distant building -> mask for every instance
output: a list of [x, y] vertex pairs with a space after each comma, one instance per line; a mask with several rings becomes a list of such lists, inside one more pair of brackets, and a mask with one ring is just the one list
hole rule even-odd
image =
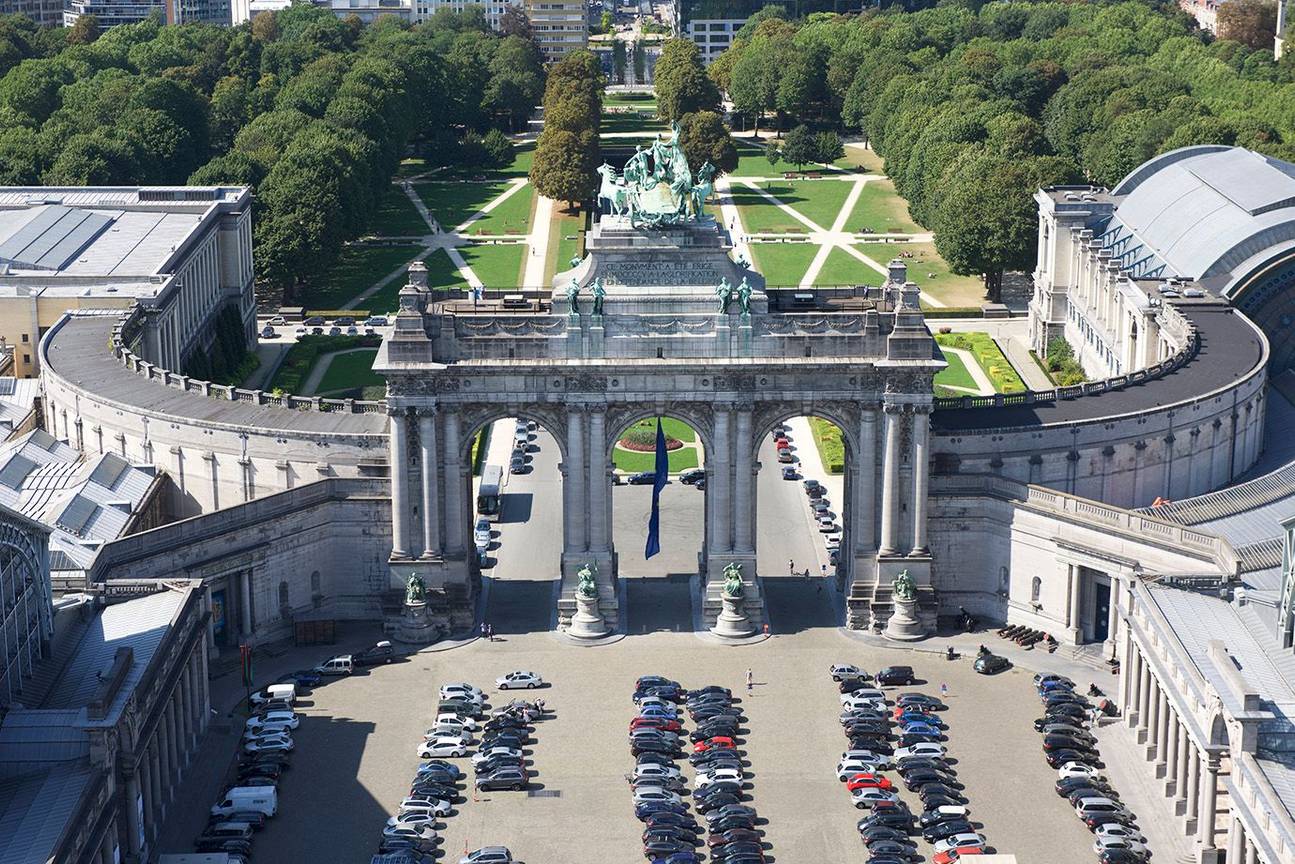
[[572, 51], [585, 48], [588, 43], [588, 30], [586, 23], [584, 3], [577, 0], [526, 0], [525, 8], [545, 61], [554, 62]]
[[59, 0], [0, 0], [0, 15], [21, 14], [26, 16], [41, 26], [61, 26], [63, 22], [63, 3]]
[[336, 16], [344, 18], [354, 14], [365, 24], [369, 24], [385, 14], [395, 16], [407, 22], [412, 18], [413, 0], [314, 0], [317, 6], [330, 9]]
[[31, 377], [37, 370], [36, 345], [43, 333], [69, 309], [125, 309], [139, 303], [145, 313], [139, 355], [170, 370], [183, 370], [195, 352], [208, 352], [216, 338], [215, 318], [227, 307], [236, 308], [245, 344], [254, 345], [256, 336], [251, 245], [251, 194], [246, 187], [0, 187], [0, 339], [14, 348], [14, 377]]
[[1218, 31], [1217, 13], [1220, 6], [1224, 0], [1178, 0], [1180, 8], [1195, 19], [1202, 29], [1217, 35]]
[[49, 573], [49, 528], [0, 504], [0, 715], [17, 701], [24, 688], [24, 681], [31, 676], [38, 661], [48, 654], [53, 628], [52, 594]]
[[471, 2], [471, 0], [412, 0], [412, 17], [415, 22], [420, 22], [428, 19], [438, 11], [442, 9], [448, 9], [460, 13], [470, 6], [478, 6], [483, 9], [487, 21], [493, 29], [500, 28], [503, 14], [510, 5], [522, 5], [505, 0], [482, 0], [482, 2]]
[[175, 579], [116, 583], [104, 586], [92, 597], [66, 603], [57, 614], [51, 654], [39, 663], [18, 701], [0, 709], [0, 851], [0, 861], [108, 864], [144, 862], [152, 858], [164, 815], [174, 806], [180, 779], [196, 752], [210, 715], [207, 662], [209, 638], [207, 593], [198, 580]]
[[707, 19], [691, 20], [687, 22], [687, 35], [699, 48], [703, 62], [709, 64], [731, 45], [735, 35], [746, 24], [746, 18], [728, 18], [724, 19]]
[[162, 14], [166, 24], [194, 23], [198, 22], [228, 26], [232, 23], [231, 0], [68, 0], [62, 8], [62, 24], [71, 27], [81, 15], [96, 15], [101, 28], [141, 22], [156, 12]]

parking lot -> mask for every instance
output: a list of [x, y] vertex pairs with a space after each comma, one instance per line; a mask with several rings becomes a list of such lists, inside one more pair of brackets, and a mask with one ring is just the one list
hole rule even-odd
[[[534, 774], [530, 792], [485, 792], [474, 798], [470, 791], [441, 829], [445, 859], [456, 860], [467, 849], [502, 843], [527, 864], [642, 860], [640, 834], [625, 776], [633, 767], [626, 740], [634, 681], [640, 674], [664, 674], [688, 686], [716, 683], [731, 687], [743, 700], [752, 802], [762, 817], [768, 859], [787, 863], [864, 860], [855, 824], [861, 815], [833, 774], [844, 740], [837, 721], [840, 699], [826, 671], [832, 662], [852, 662], [870, 671], [890, 663], [910, 663], [927, 683], [919, 688], [935, 694], [947, 683], [949, 749], [971, 802], [972, 816], [997, 852], [1017, 854], [1019, 862], [1092, 862], [1091, 836], [1051, 788], [1056, 774], [1045, 765], [1031, 721], [1041, 713], [1026, 670], [1012, 670], [991, 678], [972, 673], [970, 657], [951, 663], [936, 655], [872, 647], [821, 626], [741, 648], [718, 647], [688, 633], [653, 633], [594, 648], [579, 648], [548, 632], [521, 633], [440, 652], [430, 652], [329, 682], [303, 701], [293, 765], [280, 786], [280, 812], [256, 838], [255, 860], [367, 862], [417, 767], [416, 748], [432, 718], [438, 685], [451, 681], [475, 682], [502, 704], [512, 696], [493, 692], [493, 679], [516, 668], [534, 669], [551, 684], [526, 696], [544, 698], [555, 716], [538, 725], [528, 754]], [[756, 683], [749, 697], [742, 686], [749, 666]], [[929, 845], [918, 848], [929, 861]]]

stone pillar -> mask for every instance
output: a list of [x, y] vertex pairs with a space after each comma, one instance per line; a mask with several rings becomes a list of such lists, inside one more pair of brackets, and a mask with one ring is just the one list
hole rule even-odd
[[850, 503], [854, 509], [854, 531], [851, 535], [855, 538], [856, 552], [863, 553], [871, 552], [877, 546], [875, 522], [876, 490], [876, 439], [877, 413], [876, 407], [864, 404], [861, 411], [860, 438], [859, 454], [855, 465], [857, 481], [854, 485], [854, 494]]
[[1175, 710], [1171, 708], [1166, 712], [1167, 722], [1167, 740], [1165, 750], [1165, 788], [1166, 794], [1176, 794], [1175, 782], [1177, 776], [1179, 749], [1181, 745], [1180, 736], [1180, 723]]
[[734, 495], [735, 499], [734, 514], [734, 550], [739, 553], [749, 553], [753, 551], [751, 529], [753, 521], [752, 502], [753, 460], [751, 443], [751, 411], [749, 407], [738, 407], [736, 419], [736, 437], [734, 459], [735, 482]]
[[239, 572], [240, 594], [240, 618], [243, 637], [250, 637], [253, 632], [253, 620], [251, 594], [251, 572], [248, 568]]
[[595, 406], [589, 413], [588, 467], [590, 524], [590, 550], [600, 552], [608, 552], [611, 543], [608, 507], [609, 475], [607, 457], [607, 445], [605, 429], [605, 412], [602, 406]]
[[130, 855], [136, 858], [140, 857], [141, 849], [139, 840], [141, 833], [140, 814], [140, 808], [137, 802], [142, 794], [139, 773], [139, 764], [129, 773], [126, 779], [126, 796], [125, 811], [127, 827], [127, 849]]
[[1178, 747], [1175, 780], [1176, 801], [1185, 807], [1188, 794], [1188, 777], [1192, 760], [1192, 752], [1193, 747], [1188, 729], [1178, 717]]
[[1200, 802], [1199, 795], [1201, 768], [1201, 758], [1197, 748], [1194, 743], [1189, 743], [1186, 756], [1189, 766], [1187, 784], [1187, 796], [1185, 812], [1189, 818], [1195, 818], [1199, 811]]
[[159, 770], [158, 785], [158, 797], [159, 813], [165, 812], [165, 805], [170, 801], [171, 779], [174, 775], [173, 749], [171, 736], [168, 729], [170, 716], [169, 709], [165, 709], [160, 717], [155, 738], [158, 751], [158, 766]]
[[1139, 651], [1139, 660], [1141, 673], [1139, 702], [1140, 706], [1138, 722], [1138, 729], [1143, 732], [1147, 732], [1149, 725], [1149, 719], [1152, 712], [1151, 699], [1151, 675], [1146, 656]]
[[1165, 767], [1168, 758], [1169, 730], [1169, 706], [1167, 693], [1161, 685], [1158, 689], [1158, 700], [1159, 704], [1157, 714], [1158, 728], [1156, 740], [1155, 762], [1157, 769], [1157, 776], [1160, 776], [1159, 771]]
[[[708, 489], [708, 494], [714, 494], [712, 513], [713, 531], [712, 552], [729, 553], [733, 548], [732, 536], [733, 510], [731, 483], [732, 470], [730, 420], [732, 405], [717, 402], [714, 409], [714, 449], [712, 474], [713, 490]], [[718, 561], [707, 565], [721, 568], [725, 564]]]
[[1131, 636], [1126, 630], [1124, 638], [1124, 650], [1120, 670], [1120, 707], [1124, 714], [1125, 723], [1131, 726], [1136, 708], [1135, 702], [1136, 692], [1137, 660], [1135, 647], [1132, 641]]
[[115, 860], [114, 852], [117, 847], [117, 823], [115, 819], [110, 822], [106, 830], [100, 843], [99, 860], [104, 864], [115, 864]]
[[1119, 621], [1118, 612], [1118, 603], [1120, 591], [1120, 582], [1117, 576], [1111, 575], [1110, 580], [1108, 608], [1107, 637], [1106, 642], [1113, 646], [1116, 642]]
[[582, 406], [569, 406], [567, 416], [567, 471], [563, 482], [570, 485], [572, 492], [569, 501], [571, 506], [564, 509], [563, 517], [566, 531], [566, 553], [579, 553], [587, 550], [588, 544], [586, 532], [589, 500], [585, 492], [587, 485], [584, 464], [584, 414]]
[[930, 406], [915, 406], [912, 418], [913, 425], [912, 444], [913, 496], [913, 512], [912, 523], [913, 535], [910, 556], [928, 556], [930, 552], [927, 541], [927, 524], [929, 465], [929, 418]]
[[408, 489], [408, 448], [406, 420], [402, 410], [396, 409], [390, 414], [389, 423], [390, 442], [389, 449], [391, 484], [392, 518], [392, 558], [404, 558], [409, 556], [409, 547], [407, 529], [409, 512]]
[[1076, 644], [1082, 642], [1082, 612], [1081, 608], [1082, 590], [1082, 574], [1080, 566], [1069, 562], [1067, 566], [1068, 578], [1068, 606], [1067, 611], [1068, 625], [1075, 638]]
[[146, 822], [146, 837], [152, 837], [157, 833], [164, 810], [161, 781], [161, 757], [160, 726], [153, 738], [153, 742], [150, 747], [149, 770], [151, 803]]
[[1147, 731], [1146, 743], [1148, 750], [1148, 758], [1154, 756], [1157, 744], [1160, 739], [1160, 726], [1161, 696], [1158, 685], [1152, 676], [1149, 690], [1150, 706], [1148, 721], [1146, 725]]
[[1203, 849], [1214, 849], [1216, 840], [1217, 776], [1217, 767], [1209, 760], [1208, 755], [1203, 755], [1201, 763], [1198, 767], [1201, 773], [1202, 784], [1197, 832], [1197, 839]]
[[898, 534], [900, 435], [902, 419], [901, 406], [887, 402], [884, 406], [885, 429], [884, 436], [882, 506], [880, 547], [877, 553], [881, 556], [892, 556], [897, 554]]
[[435, 409], [420, 409], [418, 415], [422, 490], [421, 505], [423, 525], [423, 557], [438, 558], [441, 553], [441, 542], [439, 500], [439, 473]]
[[1257, 846], [1251, 837], [1247, 836], [1245, 841], [1244, 854], [1244, 860], [1245, 864], [1258, 864]]
[[176, 694], [179, 702], [178, 727], [181, 738], [181, 752], [184, 757], [183, 764], [187, 766], [193, 743], [191, 678], [192, 666], [190, 657], [186, 661], [178, 682]]
[[1233, 813], [1229, 821], [1228, 842], [1226, 860], [1227, 864], [1241, 864], [1245, 842], [1245, 830], [1239, 818]]
[[444, 541], [446, 552], [452, 554], [462, 554], [465, 550], [464, 539], [467, 515], [463, 511], [463, 495], [464, 479], [462, 474], [460, 432], [460, 418], [457, 410], [449, 409], [444, 412], [444, 479], [446, 492], [445, 497], [445, 536]]
[[200, 733], [205, 731], [210, 721], [210, 694], [209, 661], [208, 652], [204, 650], [199, 652], [197, 673], [198, 677], [198, 698], [197, 709], [200, 720], [199, 727]]

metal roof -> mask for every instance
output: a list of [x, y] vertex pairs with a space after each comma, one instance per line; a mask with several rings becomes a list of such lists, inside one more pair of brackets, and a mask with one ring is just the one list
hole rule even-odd
[[95, 773], [87, 766], [60, 766], [0, 781], [0, 864], [38, 864], [51, 860], [57, 844]]

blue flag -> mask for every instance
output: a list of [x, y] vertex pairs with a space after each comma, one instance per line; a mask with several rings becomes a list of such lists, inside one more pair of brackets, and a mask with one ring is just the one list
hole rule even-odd
[[660, 492], [668, 484], [668, 457], [665, 438], [660, 418], [658, 417], [655, 447], [655, 476], [653, 484], [652, 504], [645, 550], [645, 559], [649, 559], [660, 551], [659, 532], [659, 500]]

